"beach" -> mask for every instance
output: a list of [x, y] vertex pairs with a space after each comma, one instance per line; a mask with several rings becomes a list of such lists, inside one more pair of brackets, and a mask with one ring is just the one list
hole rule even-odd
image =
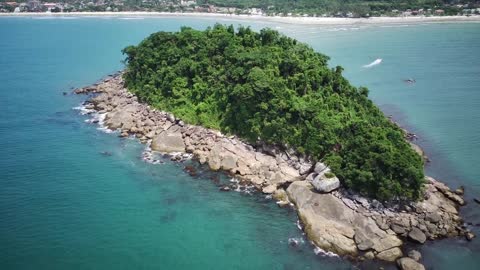
[[243, 15], [212, 13], [179, 13], [157, 12], [137, 12], [129, 11], [127, 12], [96, 12], [42, 13], [0, 13], [0, 17], [89, 17], [167, 17], [165, 18], [180, 17], [209, 18], [228, 19], [251, 21], [263, 21], [279, 23], [309, 25], [364, 25], [387, 24], [395, 24], [434, 23], [469, 22], [480, 22], [480, 16], [431, 16], [387, 17], [353, 18], [316, 17], [267, 16], [261, 15]]

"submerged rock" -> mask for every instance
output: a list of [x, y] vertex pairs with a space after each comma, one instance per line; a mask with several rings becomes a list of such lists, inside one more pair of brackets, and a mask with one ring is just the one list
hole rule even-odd
[[476, 236], [475, 234], [469, 231], [465, 233], [465, 236], [468, 241], [469, 241], [473, 240]]
[[415, 250], [412, 250], [408, 252], [408, 257], [416, 261], [419, 261], [422, 257], [421, 253]]

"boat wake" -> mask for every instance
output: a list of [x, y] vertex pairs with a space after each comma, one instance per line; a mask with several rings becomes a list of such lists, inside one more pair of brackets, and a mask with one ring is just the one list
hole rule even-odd
[[369, 64], [363, 66], [363, 68], [370, 68], [378, 65], [382, 63], [382, 59], [380, 58], [378, 59], [377, 59]]

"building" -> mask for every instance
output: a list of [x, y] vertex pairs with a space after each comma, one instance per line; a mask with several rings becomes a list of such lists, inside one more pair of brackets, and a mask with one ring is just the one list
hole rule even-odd
[[32, 1], [27, 2], [27, 4], [29, 11], [41, 11], [42, 7], [42, 6], [40, 2], [41, 1], [34, 0]]

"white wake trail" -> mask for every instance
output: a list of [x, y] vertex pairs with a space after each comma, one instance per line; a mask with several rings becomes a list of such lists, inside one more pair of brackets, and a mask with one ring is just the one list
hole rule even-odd
[[377, 59], [371, 63], [363, 66], [365, 68], [370, 68], [374, 66], [378, 65], [382, 63], [382, 59], [378, 58], [380, 59]]

